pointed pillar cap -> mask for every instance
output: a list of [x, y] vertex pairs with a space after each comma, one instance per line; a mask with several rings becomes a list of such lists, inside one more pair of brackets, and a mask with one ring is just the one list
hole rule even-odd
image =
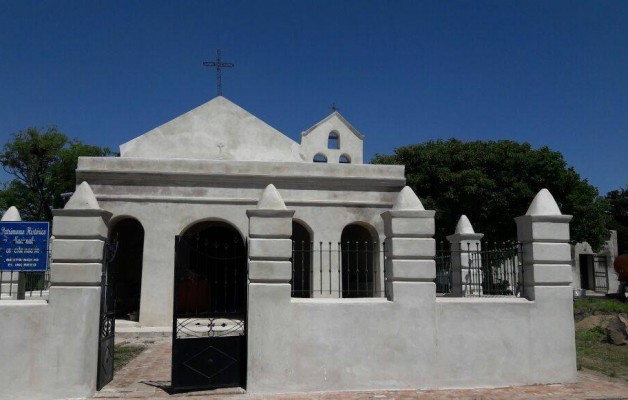
[[421, 202], [417, 196], [414, 192], [409, 186], [405, 186], [398, 194], [396, 198], [392, 210], [425, 210]]
[[7, 209], [3, 216], [2, 215], [1, 221], [21, 221], [21, 217], [19, 212], [17, 208], [14, 206], [12, 206], [8, 209]]
[[64, 209], [100, 209], [98, 202], [91, 188], [88, 183], [84, 181], [78, 187], [65, 206]]
[[542, 188], [537, 194], [533, 200], [526, 213], [527, 216], [558, 216], [562, 214], [555, 200], [550, 192], [546, 188]]
[[281, 196], [276, 188], [273, 184], [269, 184], [264, 190], [257, 205], [257, 209], [274, 210], [287, 210], [286, 206]]
[[475, 232], [467, 216], [462, 214], [456, 226], [455, 233], [456, 234], [474, 234]]

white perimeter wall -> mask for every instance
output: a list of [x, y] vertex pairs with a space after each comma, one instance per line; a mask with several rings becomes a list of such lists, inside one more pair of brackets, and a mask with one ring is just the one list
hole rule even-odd
[[95, 393], [98, 357], [99, 323], [101, 292], [100, 285], [103, 257], [103, 247], [107, 232], [107, 221], [110, 214], [100, 208], [88, 184], [82, 183], [63, 210], [54, 210], [52, 256], [50, 271], [50, 281], [49, 300], [0, 300], [0, 399], [54, 399], [83, 398]]
[[[516, 219], [519, 239], [523, 244], [524, 298], [436, 298], [434, 252], [434, 212], [425, 210], [416, 195], [407, 187], [400, 192], [391, 210], [383, 214], [387, 242], [386, 253], [387, 299], [291, 299], [290, 294], [290, 252], [279, 245], [289, 237], [289, 222], [295, 211], [286, 209], [274, 187], [268, 187], [264, 192], [256, 210], [249, 210], [251, 230], [249, 253], [249, 289], [247, 390], [253, 393], [385, 389], [424, 389], [490, 387], [542, 383], [562, 383], [576, 381], [576, 361], [569, 249], [569, 216], [562, 215], [550, 193], [544, 189], [537, 194], [527, 214]], [[266, 194], [271, 193], [276, 200], [274, 209], [260, 209]], [[264, 242], [264, 246], [254, 245], [256, 241]], [[282, 227], [274, 230], [260, 227]]]
[[[280, 290], [273, 284], [250, 285], [250, 296], [264, 301], [250, 302], [249, 319], [249, 374], [247, 390], [254, 393], [340, 390], [442, 388], [466, 388], [564, 382], [576, 381], [575, 345], [573, 336], [572, 295], [570, 287], [547, 288], [547, 298], [541, 295], [537, 286], [535, 302], [520, 298], [502, 299], [435, 298], [435, 287], [430, 284], [409, 283], [396, 283], [395, 294], [404, 300], [390, 301], [383, 299], [284, 299], [290, 296], [290, 286], [286, 285]], [[273, 303], [271, 318], [264, 310]]]
[[98, 326], [100, 299], [100, 288], [52, 287], [50, 291], [50, 303], [42, 300], [9, 300], [0, 302], [0, 399], [54, 399], [89, 396], [94, 392], [96, 382]]

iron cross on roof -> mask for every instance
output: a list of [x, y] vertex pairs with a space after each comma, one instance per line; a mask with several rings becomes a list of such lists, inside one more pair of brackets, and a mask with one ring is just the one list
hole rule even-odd
[[207, 67], [216, 67], [217, 71], [217, 84], [218, 96], [222, 96], [222, 84], [221, 80], [222, 70], [223, 67], [234, 67], [234, 63], [222, 62], [221, 59], [221, 50], [217, 48], [217, 56], [215, 61], [209, 62], [203, 62], [203, 65]]

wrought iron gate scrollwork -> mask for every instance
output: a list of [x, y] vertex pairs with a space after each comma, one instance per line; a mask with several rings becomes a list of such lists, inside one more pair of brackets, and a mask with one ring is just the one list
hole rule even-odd
[[113, 365], [114, 358], [115, 326], [115, 294], [114, 275], [110, 270], [109, 265], [114, 259], [117, 253], [117, 241], [111, 242], [105, 242], [103, 260], [101, 280], [101, 297], [99, 327], [98, 363], [97, 376], [97, 390], [100, 390], [113, 379], [114, 371]]

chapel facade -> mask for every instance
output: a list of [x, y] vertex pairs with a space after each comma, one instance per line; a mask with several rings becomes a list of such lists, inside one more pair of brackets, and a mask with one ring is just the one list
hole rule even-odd
[[[521, 291], [497, 294], [462, 290], [451, 296], [436, 296], [435, 210], [425, 210], [416, 193], [405, 185], [404, 166], [362, 164], [362, 136], [336, 112], [304, 132], [298, 144], [223, 97], [219, 97], [120, 146], [120, 158], [79, 158], [76, 190], [63, 209], [54, 211], [49, 300], [30, 300], [27, 308], [15, 301], [0, 301], [0, 316], [5, 334], [0, 347], [0, 377], [0, 397], [48, 399], [90, 397], [112, 380], [117, 318], [136, 320], [141, 327], [172, 328], [171, 378], [168, 391], [189, 391], [238, 386], [253, 394], [355, 390], [404, 390], [489, 387], [575, 382], [577, 378], [574, 334], [572, 274], [569, 227], [570, 215], [563, 215], [549, 190], [540, 189], [525, 214], [515, 218], [520, 249], [514, 255]], [[462, 250], [448, 258], [461, 279], [450, 283], [460, 286], [481, 264]], [[480, 237], [469, 225], [447, 239], [460, 246]], [[501, 261], [493, 269], [503, 270]]]
[[[293, 262], [292, 297], [385, 297], [383, 245], [385, 237], [381, 214], [392, 207], [395, 198], [405, 183], [403, 166], [375, 165], [363, 164], [363, 136], [336, 111], [301, 134], [301, 142], [297, 143], [227, 99], [220, 96], [120, 146], [120, 158], [79, 158], [76, 181], [89, 184], [102, 208], [112, 213], [109, 238], [117, 244], [117, 256], [111, 261], [116, 277], [118, 318], [138, 320], [141, 326], [169, 326], [172, 320], [175, 285], [175, 240], [180, 236], [192, 241], [218, 242], [227, 237], [246, 245], [250, 232], [247, 210], [255, 207], [264, 188], [273, 183], [288, 208], [295, 210], [292, 220]], [[361, 270], [351, 265], [365, 265], [369, 265]], [[246, 265], [239, 270], [246, 275]]]

